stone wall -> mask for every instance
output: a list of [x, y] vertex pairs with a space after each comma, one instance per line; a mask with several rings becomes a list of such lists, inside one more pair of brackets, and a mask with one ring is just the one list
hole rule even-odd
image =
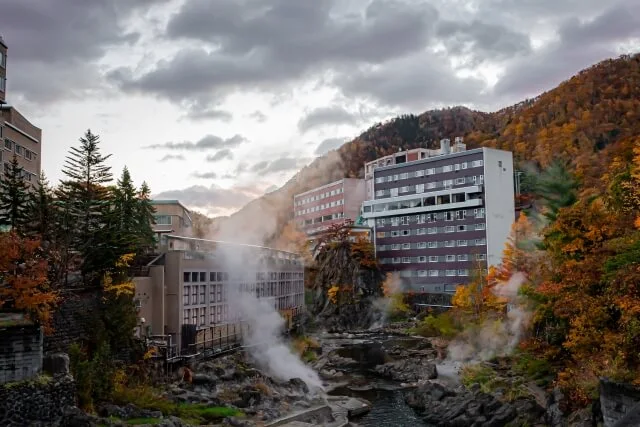
[[21, 326], [8, 326], [0, 328], [0, 384], [28, 379], [38, 375], [42, 367], [43, 347], [43, 341], [41, 328], [33, 325], [23, 325]]
[[75, 406], [75, 385], [72, 377], [67, 374], [55, 377], [42, 376], [34, 379], [16, 383], [11, 383], [0, 385], [0, 425], [10, 427], [24, 426], [37, 424], [46, 425], [55, 425], [62, 417], [63, 408], [69, 406]]
[[94, 289], [81, 289], [70, 291], [63, 293], [63, 301], [57, 308], [54, 314], [52, 324], [53, 330], [53, 334], [44, 337], [44, 347], [45, 353], [56, 352], [67, 352], [70, 344], [83, 342], [95, 337], [95, 329], [96, 321], [100, 308], [100, 300], [102, 296], [100, 289], [92, 288]]
[[628, 414], [640, 401], [640, 388], [625, 384], [618, 383], [604, 379], [600, 380], [600, 401], [605, 427], [610, 427], [614, 426]]

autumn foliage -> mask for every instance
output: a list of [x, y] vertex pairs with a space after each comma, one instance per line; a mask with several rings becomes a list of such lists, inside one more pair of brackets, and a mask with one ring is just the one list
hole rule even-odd
[[0, 233], [0, 310], [15, 310], [24, 311], [29, 317], [33, 321], [44, 326], [46, 331], [50, 331], [50, 324], [52, 311], [58, 300], [58, 294], [49, 288], [47, 277], [47, 262], [41, 255], [40, 242], [35, 239], [23, 238], [14, 233]]

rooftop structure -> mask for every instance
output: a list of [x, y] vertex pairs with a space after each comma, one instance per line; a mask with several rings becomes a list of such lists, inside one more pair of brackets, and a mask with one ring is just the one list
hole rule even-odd
[[166, 235], [174, 235], [186, 237], [191, 237], [193, 233], [193, 223], [190, 212], [182, 203], [177, 200], [152, 200], [151, 204], [155, 210], [154, 218], [155, 222], [152, 227], [158, 238], [159, 246], [160, 250], [173, 249], [181, 249], [178, 247], [174, 248], [169, 246], [180, 242], [173, 240], [170, 242], [166, 239]]

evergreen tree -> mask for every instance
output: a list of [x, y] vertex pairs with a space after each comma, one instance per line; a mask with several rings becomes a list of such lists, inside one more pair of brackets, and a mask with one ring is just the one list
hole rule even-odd
[[547, 210], [544, 215], [551, 221], [555, 221], [558, 213], [559, 209], [573, 205], [577, 199], [577, 191], [579, 184], [575, 178], [569, 172], [564, 164], [560, 161], [554, 161], [541, 175], [535, 184], [535, 193], [542, 201]]
[[151, 191], [145, 180], [142, 185], [138, 194], [138, 202], [135, 213], [136, 227], [139, 233], [141, 243], [143, 247], [150, 248], [154, 246], [155, 242], [155, 234], [152, 226], [155, 222], [155, 208], [152, 206], [150, 197]]
[[113, 191], [114, 197], [113, 223], [116, 241], [120, 247], [120, 254], [123, 255], [126, 253], [135, 252], [139, 244], [138, 233], [135, 214], [137, 205], [137, 192], [127, 168], [125, 167], [119, 180]]
[[14, 153], [13, 158], [0, 183], [0, 225], [15, 230], [18, 234], [22, 234], [28, 221], [29, 186], [23, 179], [23, 170], [19, 165], [17, 158]]
[[105, 164], [111, 155], [102, 156], [99, 147], [100, 138], [88, 129], [84, 136], [80, 140], [80, 147], [72, 147], [70, 152], [66, 159], [63, 171], [67, 178], [61, 184], [58, 195], [63, 205], [63, 209], [69, 211], [68, 219], [73, 227], [69, 230], [71, 235], [71, 246], [82, 254], [82, 274], [86, 281], [88, 272], [98, 275], [107, 268], [115, 263], [112, 238], [113, 236], [110, 218], [113, 198], [112, 191], [107, 185], [112, 181], [111, 168]]
[[55, 212], [53, 202], [53, 195], [52, 190], [46, 177], [44, 172], [42, 171], [39, 177], [36, 191], [30, 193], [28, 209], [28, 214], [31, 221], [27, 228], [29, 234], [39, 236], [41, 241], [51, 243], [53, 239], [53, 232], [55, 220], [54, 216]]

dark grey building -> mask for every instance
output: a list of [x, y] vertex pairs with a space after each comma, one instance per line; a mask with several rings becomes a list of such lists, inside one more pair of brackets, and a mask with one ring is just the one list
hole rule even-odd
[[406, 290], [421, 292], [453, 292], [457, 285], [468, 283], [473, 270], [499, 264], [515, 215], [512, 152], [486, 148], [450, 153], [448, 140], [443, 140], [441, 154], [432, 157], [374, 169], [374, 199], [363, 202], [363, 215], [375, 230], [374, 236], [377, 256], [385, 271], [398, 271]]

